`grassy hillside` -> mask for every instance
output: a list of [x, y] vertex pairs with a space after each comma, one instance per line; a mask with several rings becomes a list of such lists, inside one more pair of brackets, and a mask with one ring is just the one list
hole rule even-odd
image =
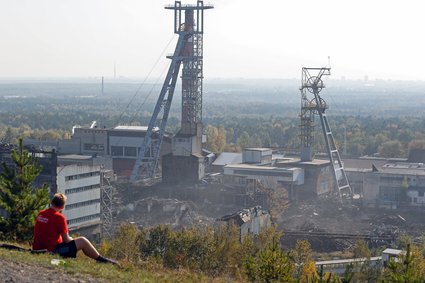
[[56, 265], [51, 264], [51, 259], [61, 259], [57, 255], [45, 254], [35, 255], [28, 252], [13, 251], [0, 248], [0, 278], [9, 282], [47, 282], [51, 281], [62, 282], [159, 282], [227, 282], [222, 278], [211, 278], [185, 270], [167, 270], [156, 264], [148, 263], [139, 268], [135, 268], [133, 265], [122, 262], [122, 267], [117, 267], [110, 264], [100, 264], [85, 257], [81, 254], [75, 259], [66, 259], [64, 264]]

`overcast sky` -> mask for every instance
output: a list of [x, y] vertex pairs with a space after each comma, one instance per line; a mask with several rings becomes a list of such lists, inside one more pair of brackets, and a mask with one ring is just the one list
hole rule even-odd
[[[204, 76], [210, 78], [300, 78], [302, 66], [317, 67], [326, 66], [329, 55], [334, 78], [363, 79], [366, 74], [369, 78], [425, 80], [425, 15], [425, 3], [421, 0], [264, 0], [217, 0], [211, 2], [216, 8], [205, 12], [204, 56]], [[173, 12], [164, 9], [164, 4], [170, 4], [174, 1], [152, 0], [0, 0], [0, 78], [17, 77], [113, 77], [115, 62], [118, 76], [145, 78], [162, 52], [172, 38], [166, 53], [172, 53], [177, 38], [173, 33]], [[159, 76], [170, 62], [162, 56], [151, 77]], [[185, 4], [196, 1], [181, 1]]]

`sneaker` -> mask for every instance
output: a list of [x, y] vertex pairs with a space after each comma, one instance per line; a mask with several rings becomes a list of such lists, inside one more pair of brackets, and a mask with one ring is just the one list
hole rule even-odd
[[104, 257], [100, 255], [98, 256], [100, 257], [96, 258], [96, 261], [99, 263], [110, 263], [115, 265], [119, 265], [118, 261], [108, 258]]

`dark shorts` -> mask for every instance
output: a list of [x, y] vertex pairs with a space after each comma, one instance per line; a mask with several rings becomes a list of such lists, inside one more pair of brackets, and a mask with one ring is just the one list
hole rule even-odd
[[59, 254], [60, 256], [64, 257], [68, 257], [75, 258], [77, 253], [77, 248], [74, 240], [71, 241], [65, 244], [64, 242], [57, 245], [53, 251], [53, 253]]

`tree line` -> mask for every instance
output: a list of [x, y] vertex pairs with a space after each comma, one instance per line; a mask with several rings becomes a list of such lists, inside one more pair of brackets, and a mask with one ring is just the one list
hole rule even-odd
[[[422, 148], [425, 141], [425, 118], [415, 117], [403, 117], [383, 118], [371, 116], [367, 117], [359, 116], [351, 117], [327, 116], [340, 153], [345, 153], [352, 156], [374, 155], [391, 158], [406, 158], [412, 148]], [[204, 119], [204, 132], [207, 138], [206, 148], [214, 152], [232, 151], [236, 152], [246, 147], [268, 147], [298, 150], [300, 145], [299, 132], [299, 119], [275, 116], [254, 118], [230, 116]], [[15, 143], [19, 137], [46, 140], [67, 139], [71, 137], [71, 128], [57, 128], [39, 127], [33, 128], [26, 124], [21, 124], [17, 127], [7, 125], [0, 122], [0, 140], [7, 143]], [[319, 122], [316, 118], [315, 143], [315, 152], [325, 152], [325, 144]], [[171, 117], [167, 131], [176, 132], [179, 127], [179, 120]], [[50, 119], [59, 121], [70, 117], [57, 114], [49, 116]], [[87, 119], [81, 119], [74, 123], [88, 126]], [[148, 121], [148, 117], [144, 117], [143, 121]], [[100, 117], [90, 117], [94, 120]]]
[[[16, 142], [19, 137], [41, 139], [65, 139], [70, 137], [72, 126], [77, 125], [87, 126], [95, 119], [100, 127], [113, 127], [120, 124], [147, 125], [154, 109], [157, 88], [151, 94], [146, 85], [137, 96], [137, 85], [132, 83], [108, 85], [105, 95], [99, 95], [99, 85], [71, 83], [61, 84], [48, 83], [44, 84], [0, 84], [0, 141]], [[330, 105], [327, 115], [334, 136], [340, 151], [352, 156], [377, 155], [384, 157], [407, 157], [410, 148], [425, 139], [424, 117], [421, 111], [424, 100], [421, 93], [421, 85], [392, 82], [374, 82], [375, 88], [354, 82], [338, 82], [334, 81], [323, 95]], [[291, 149], [299, 149], [299, 125], [300, 97], [297, 87], [298, 81], [283, 83], [275, 82], [270, 85], [267, 81], [258, 86], [246, 81], [242, 83], [228, 84], [213, 84], [209, 85], [203, 99], [203, 116], [204, 132], [209, 138], [207, 148], [215, 152], [228, 151], [239, 151], [244, 147], [258, 146]], [[166, 130], [175, 134], [180, 126], [181, 97], [175, 95]], [[316, 152], [323, 152], [325, 147], [318, 118], [316, 116]], [[4, 95], [18, 95], [19, 97], [5, 99]], [[394, 105], [393, 101], [399, 97], [405, 98]], [[226, 138], [223, 145], [223, 134]]]

